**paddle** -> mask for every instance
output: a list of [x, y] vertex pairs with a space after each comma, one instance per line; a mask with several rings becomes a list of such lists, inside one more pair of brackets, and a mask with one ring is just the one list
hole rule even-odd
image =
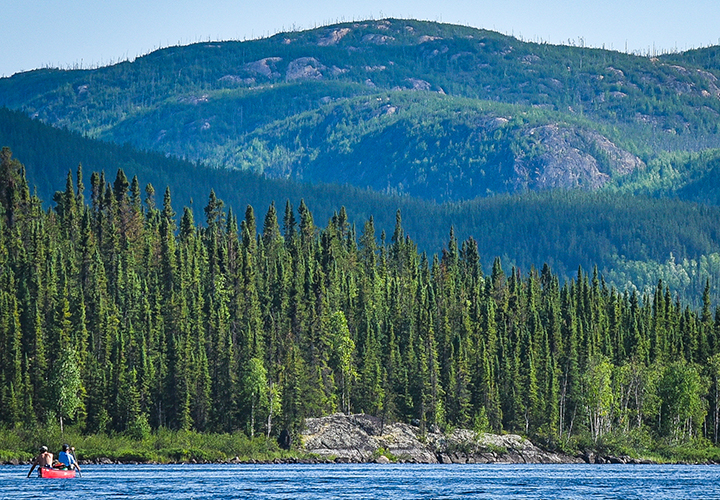
[[75, 468], [76, 469], [79, 476], [79, 477], [83, 477], [82, 476], [81, 470], [80, 470], [78, 461], [76, 456], [74, 447], [71, 447], [70, 451], [72, 456], [74, 460], [74, 464]]

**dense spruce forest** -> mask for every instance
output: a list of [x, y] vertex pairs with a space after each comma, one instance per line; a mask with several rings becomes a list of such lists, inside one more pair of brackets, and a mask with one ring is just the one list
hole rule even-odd
[[157, 203], [155, 190], [118, 170], [113, 181], [96, 172], [87, 179], [80, 167], [55, 196], [53, 209], [44, 210], [40, 199], [32, 195], [21, 163], [5, 147], [0, 156], [0, 418], [5, 426], [42, 424], [57, 419], [91, 433], [126, 433], [139, 438], [159, 428], [275, 435], [282, 429], [297, 430], [304, 418], [338, 411], [366, 413], [419, 424], [424, 429], [461, 427], [522, 433], [554, 446], [594, 445], [613, 435], [678, 444], [705, 438], [717, 443], [720, 423], [720, 309], [712, 309], [707, 286], [699, 310], [689, 308], [661, 281], [652, 294], [620, 293], [595, 271], [578, 269], [575, 279], [561, 281], [547, 265], [523, 271], [503, 268], [499, 259], [484, 273], [475, 239], [458, 240], [449, 226], [446, 246], [440, 254], [421, 253], [405, 232], [399, 211], [393, 233], [378, 235], [371, 217], [358, 229], [341, 208], [324, 227], [317, 225], [306, 204], [267, 207], [263, 217], [249, 205], [240, 217], [211, 192], [201, 215], [187, 208], [176, 214], [169, 189]]
[[[87, 170], [113, 174], [121, 167], [129, 178], [136, 177], [159, 188], [170, 187], [174, 203], [200, 213], [211, 189], [225, 202], [225, 208], [242, 214], [246, 206], [267, 207], [274, 201], [280, 205], [288, 199], [295, 207], [303, 199], [318, 221], [326, 222], [344, 205], [349, 223], [360, 227], [372, 215], [377, 234], [394, 232], [396, 210], [401, 210], [405, 232], [417, 244], [419, 252], [438, 253], [447, 243], [448, 228], [452, 226], [459, 240], [475, 237], [483, 267], [490, 270], [495, 256], [501, 256], [504, 264], [526, 270], [539, 263], [548, 263], [562, 281], [575, 276], [578, 268], [592, 269], [596, 266], [609, 284], [621, 291], [636, 289], [640, 294], [652, 293], [660, 279], [684, 302], [698, 310], [702, 305], [702, 294], [709, 278], [713, 306], [717, 304], [717, 291], [720, 287], [720, 208], [706, 198], [720, 196], [719, 183], [714, 181], [720, 164], [718, 152], [670, 156], [649, 164], [645, 174], [628, 176], [626, 183], [596, 192], [577, 190], [555, 190], [486, 197], [459, 203], [438, 203], [417, 198], [387, 194], [346, 185], [301, 183], [288, 179], [269, 179], [250, 172], [213, 168], [152, 152], [139, 151], [130, 146], [98, 141], [67, 130], [54, 128], [19, 112], [0, 107], [0, 146], [9, 146], [16, 158], [23, 162], [28, 181], [48, 209], [52, 204], [58, 182], [81, 164]], [[696, 203], [706, 200], [711, 206]]]

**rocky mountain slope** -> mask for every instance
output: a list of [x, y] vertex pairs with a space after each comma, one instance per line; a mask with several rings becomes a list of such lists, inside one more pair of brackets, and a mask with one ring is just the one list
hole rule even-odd
[[530, 109], [510, 109], [463, 98], [454, 98], [432, 94], [419, 96], [401, 92], [390, 93], [343, 100], [251, 132], [230, 151], [234, 152], [218, 158], [210, 151], [208, 159], [217, 165], [238, 165], [242, 168], [259, 168], [266, 176], [369, 187], [375, 190], [445, 201], [455, 201], [496, 193], [551, 189], [555, 188], [597, 190], [611, 180], [645, 167], [644, 162], [590, 128], [571, 123], [549, 120], [547, 115]]
[[23, 111], [46, 122], [101, 138], [223, 167], [256, 171], [267, 176], [318, 182], [345, 183], [391, 193], [408, 194], [438, 201], [457, 201], [495, 193], [554, 188], [597, 189], [632, 173], [642, 178], [646, 163], [660, 151], [691, 150], [720, 146], [720, 90], [717, 54], [710, 49], [657, 58], [640, 57], [611, 51], [530, 43], [488, 31], [436, 23], [390, 19], [335, 25], [253, 41], [205, 43], [159, 50], [133, 61], [90, 70], [39, 70], [0, 79], [0, 104]]

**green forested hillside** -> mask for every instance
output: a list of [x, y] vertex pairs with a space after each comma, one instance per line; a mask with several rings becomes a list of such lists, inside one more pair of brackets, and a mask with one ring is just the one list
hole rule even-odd
[[652, 294], [619, 293], [597, 274], [580, 270], [572, 281], [561, 280], [546, 266], [525, 271], [502, 267], [499, 259], [483, 274], [476, 240], [459, 241], [452, 231], [441, 254], [420, 253], [398, 218], [391, 235], [380, 241], [372, 218], [355, 231], [342, 209], [327, 224], [319, 225], [306, 205], [270, 206], [264, 215], [249, 206], [238, 220], [211, 191], [203, 210], [183, 209], [179, 224], [169, 189], [160, 204], [120, 170], [112, 183], [100, 174], [69, 176], [52, 210], [44, 211], [38, 198], [32, 196], [21, 165], [5, 147], [0, 158], [0, 422], [9, 426], [61, 421], [87, 432], [117, 432], [140, 438], [158, 427], [274, 434], [283, 428], [296, 429], [305, 417], [339, 411], [361, 411], [403, 421], [420, 421], [421, 428], [463, 426], [484, 430], [522, 432], [551, 446], [572, 449], [621, 444], [651, 451], [705, 439], [717, 443], [720, 400], [720, 309], [712, 309], [707, 288], [697, 313], [675, 299], [673, 291], [660, 282]]
[[716, 206], [720, 205], [720, 183], [718, 167], [720, 163], [720, 149], [708, 149], [701, 152], [683, 152], [665, 153], [648, 163], [647, 168], [642, 172], [636, 172], [619, 181], [610, 187], [610, 191], [616, 191], [626, 194], [644, 194], [667, 198], [678, 198]]
[[581, 119], [533, 108], [430, 94], [421, 94], [398, 91], [339, 101], [260, 128], [235, 142], [229, 153], [208, 152], [205, 156], [214, 166], [234, 165], [242, 169], [258, 171], [269, 177], [282, 178], [289, 177], [312, 182], [329, 182], [369, 187], [374, 190], [442, 201], [464, 200], [500, 193], [566, 188], [599, 189], [611, 179], [644, 168], [643, 161], [618, 148]]
[[0, 79], [0, 105], [21, 110], [48, 123], [106, 139], [222, 167], [248, 169], [268, 175], [324, 182], [346, 181], [354, 185], [437, 200], [465, 200], [493, 193], [557, 187], [597, 188], [637, 170], [642, 178], [643, 167], [663, 152], [694, 151], [720, 146], [720, 93], [717, 52], [714, 48], [650, 58], [597, 49], [529, 43], [488, 31], [437, 23], [390, 19], [336, 25], [245, 42], [202, 43], [159, 50], [130, 62], [89, 70], [39, 70]]
[[[359, 227], [372, 216], [378, 233], [392, 234], [396, 212], [400, 209], [405, 230], [423, 252], [436, 253], [445, 245], [451, 226], [460, 240], [472, 236], [476, 241], [484, 269], [489, 269], [495, 257], [501, 256], [505, 265], [515, 265], [525, 271], [545, 261], [564, 279], [574, 276], [579, 266], [589, 270], [596, 266], [619, 290], [636, 289], [643, 293], [652, 291], [660, 278], [693, 307], [700, 307], [699, 298], [709, 278], [714, 305], [720, 285], [720, 233], [718, 229], [719, 209], [678, 200], [631, 195], [633, 179], [613, 192], [556, 191], [487, 197], [468, 202], [439, 204], [411, 197], [391, 195], [339, 185], [316, 185], [264, 178], [248, 172], [209, 168], [152, 153], [141, 153], [130, 147], [95, 141], [67, 131], [52, 128], [17, 112], [0, 109], [0, 145], [8, 145], [25, 166], [30, 182], [47, 206], [52, 206], [58, 184], [81, 164], [86, 171], [104, 172], [110, 180], [120, 167], [130, 179], [135, 176], [152, 185], [158, 194], [170, 186], [175, 206], [188, 206], [196, 212], [212, 189], [236, 215], [243, 213], [247, 205], [266, 208], [273, 202], [280, 207], [288, 200], [297, 207], [302, 199], [320, 222], [327, 221], [344, 206], [351, 223]], [[682, 162], [673, 162], [674, 167], [652, 161], [647, 170], [657, 173], [658, 185], [671, 186]], [[686, 165], [713, 164], [713, 155], [705, 155], [703, 162], [690, 158]], [[676, 198], [675, 190], [667, 193]]]

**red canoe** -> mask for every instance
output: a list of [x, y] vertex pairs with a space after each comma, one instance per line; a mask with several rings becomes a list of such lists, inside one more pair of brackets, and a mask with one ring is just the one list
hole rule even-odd
[[39, 467], [40, 477], [47, 478], [75, 478], [76, 473], [76, 469], [69, 470], [57, 469], [53, 468]]

